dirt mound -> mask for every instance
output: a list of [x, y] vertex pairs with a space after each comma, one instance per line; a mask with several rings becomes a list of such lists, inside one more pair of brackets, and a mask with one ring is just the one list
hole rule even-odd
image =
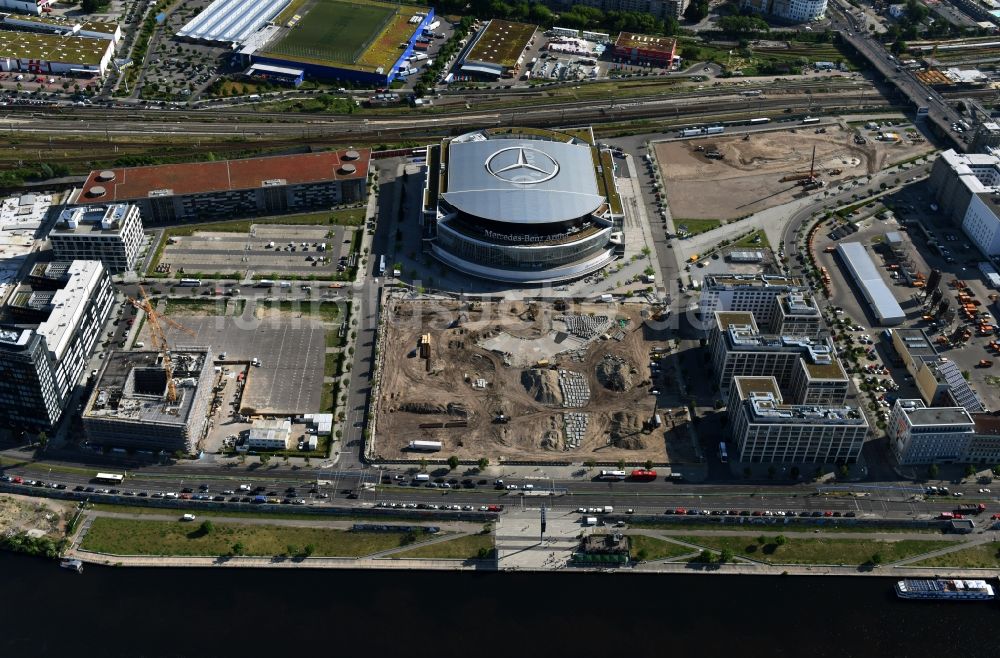
[[624, 392], [632, 389], [633, 385], [632, 375], [635, 369], [623, 358], [610, 355], [606, 355], [602, 361], [598, 364], [596, 371], [597, 377], [601, 384], [607, 388], [614, 391]]
[[442, 404], [427, 402], [421, 402], [412, 401], [403, 403], [398, 406], [399, 411], [418, 414], [439, 415], [446, 415], [466, 417], [469, 413], [464, 404], [460, 403], [452, 403]]
[[630, 450], [640, 450], [645, 449], [646, 445], [641, 433], [642, 429], [642, 422], [637, 415], [633, 413], [620, 411], [613, 414], [610, 425], [609, 433], [612, 444], [618, 448]]
[[559, 388], [557, 372], [552, 370], [530, 369], [522, 372], [521, 382], [527, 392], [538, 402], [545, 405], [558, 406], [562, 404], [562, 396]]
[[562, 450], [562, 439], [559, 433], [554, 431], [548, 431], [543, 437], [540, 443], [540, 446], [543, 450], [550, 451]]

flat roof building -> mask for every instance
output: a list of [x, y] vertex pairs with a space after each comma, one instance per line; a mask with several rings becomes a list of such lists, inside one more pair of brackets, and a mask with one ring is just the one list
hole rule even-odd
[[473, 37], [463, 54], [460, 55], [458, 66], [463, 73], [470, 75], [496, 78], [503, 77], [513, 77], [517, 75], [523, 62], [523, 53], [528, 46], [533, 43], [537, 26], [528, 24], [492, 19]]
[[289, 4], [290, 0], [214, 0], [178, 31], [177, 36], [187, 40], [227, 44], [241, 44], [251, 35], [280, 13]]
[[83, 186], [69, 201], [73, 206], [126, 202], [138, 204], [144, 223], [159, 223], [280, 214], [318, 209], [346, 203], [361, 203], [366, 200], [370, 153], [368, 149], [350, 150], [220, 161], [108, 169], [92, 171]]
[[104, 76], [115, 50], [114, 40], [28, 32], [0, 30], [0, 71], [33, 75], [68, 74], [93, 74]]
[[0, 24], [15, 30], [75, 36], [96, 39], [110, 40], [116, 44], [121, 40], [122, 34], [120, 25], [114, 22], [93, 20], [79, 21], [62, 17], [22, 15], [8, 14], [0, 17]]
[[100, 260], [111, 273], [119, 273], [134, 270], [143, 237], [143, 229], [138, 206], [125, 203], [104, 205], [71, 207], [62, 211], [55, 225], [49, 233], [48, 238], [56, 260]]
[[971, 414], [975, 424], [975, 432], [970, 440], [968, 449], [962, 461], [969, 463], [995, 465], [1000, 462], [1000, 417], [990, 413], [975, 413]]
[[0, 413], [11, 425], [35, 431], [51, 429], [59, 420], [86, 368], [88, 359], [92, 353], [114, 304], [114, 295], [110, 279], [103, 265], [96, 261], [37, 263], [26, 279], [12, 291], [0, 313]]
[[704, 278], [699, 303], [699, 316], [711, 324], [715, 311], [742, 311], [751, 312], [760, 326], [769, 327], [776, 311], [775, 298], [786, 293], [804, 293], [809, 290], [800, 279], [783, 276], [767, 275], [709, 275]]
[[992, 154], [972, 153], [962, 154], [950, 149], [941, 153], [934, 163], [929, 181], [931, 189], [942, 210], [956, 223], [960, 224], [963, 230], [984, 255], [993, 256], [1000, 254], [1000, 157]]
[[287, 450], [291, 431], [291, 421], [287, 419], [263, 419], [254, 421], [248, 435], [247, 445], [250, 450]]
[[888, 420], [887, 431], [891, 449], [899, 463], [905, 465], [916, 465], [936, 463], [950, 463], [962, 461], [968, 452], [971, 439], [975, 432], [975, 423], [967, 410], [962, 407], [926, 407], [922, 400], [908, 399], [897, 399]]
[[613, 55], [619, 61], [640, 65], [654, 66], [668, 68], [672, 66], [676, 57], [677, 43], [676, 39], [670, 37], [646, 35], [629, 32], [621, 32], [615, 41]]
[[853, 463], [859, 456], [869, 428], [866, 418], [857, 408], [838, 405], [784, 405], [780, 396], [757, 378], [750, 378], [749, 386], [744, 384], [745, 377], [735, 379], [729, 414], [736, 460], [745, 463], [808, 463], [812, 464]]
[[868, 254], [863, 244], [859, 242], [841, 242], [836, 249], [846, 269], [861, 291], [878, 323], [884, 325], [895, 325], [905, 321], [905, 314]]
[[824, 332], [823, 318], [814, 298], [811, 294], [802, 292], [789, 292], [777, 294], [774, 298], [774, 309], [768, 331], [773, 334], [818, 337]]
[[96, 445], [157, 451], [194, 453], [206, 429], [213, 374], [210, 348], [177, 346], [170, 352], [173, 378], [177, 395], [174, 401], [169, 400], [167, 375], [162, 353], [150, 351], [116, 351], [109, 354], [102, 364], [95, 386], [86, 402], [82, 416], [84, 429], [89, 442]]

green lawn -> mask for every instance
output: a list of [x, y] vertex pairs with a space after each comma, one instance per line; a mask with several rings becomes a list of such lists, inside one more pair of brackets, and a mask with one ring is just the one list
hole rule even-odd
[[720, 220], [716, 219], [674, 219], [674, 226], [679, 234], [685, 229], [690, 235], [696, 235], [719, 227], [724, 223]]
[[357, 53], [394, 12], [390, 5], [373, 5], [323, 0], [314, 5], [297, 25], [280, 41], [267, 50], [273, 53], [353, 64], [357, 59]]
[[718, 550], [728, 548], [732, 553], [775, 564], [829, 564], [858, 565], [866, 563], [876, 554], [880, 554], [882, 563], [886, 563], [953, 545], [952, 541], [916, 540], [891, 541], [863, 539], [838, 539], [832, 538], [812, 539], [788, 538], [783, 546], [775, 543], [776, 534], [766, 534], [764, 543], [760, 543], [757, 536], [748, 533], [747, 536], [697, 536], [677, 537], [683, 541]]
[[735, 242], [731, 246], [736, 247], [753, 249], [770, 248], [770, 245], [766, 235], [763, 230], [755, 230], [753, 233]]
[[488, 534], [482, 534], [468, 535], [449, 540], [415, 548], [407, 551], [392, 554], [391, 558], [425, 558], [448, 559], [474, 559], [480, 557], [480, 550], [484, 549], [493, 552], [494, 546], [492, 533]]
[[325, 341], [326, 347], [340, 347], [344, 343], [339, 334], [339, 328], [337, 329], [330, 329], [325, 332]]
[[200, 521], [186, 523], [181, 521], [120, 519], [101, 517], [94, 520], [81, 545], [84, 550], [120, 555], [175, 555], [208, 556], [229, 554], [235, 544], [240, 543], [244, 546], [243, 554], [263, 556], [296, 555], [307, 546], [312, 546], [314, 556], [358, 557], [404, 545], [405, 533], [364, 533], [317, 528], [259, 525], [243, 525], [218, 522], [208, 534], [202, 533]]
[[926, 567], [984, 568], [995, 568], [1000, 567], [1000, 542], [990, 542], [938, 556], [915, 563], [911, 566]]
[[[633, 560], [643, 559], [648, 561], [672, 558], [691, 553], [695, 550], [679, 544], [643, 535], [629, 535], [630, 555]], [[641, 558], [639, 552], [646, 552]]]

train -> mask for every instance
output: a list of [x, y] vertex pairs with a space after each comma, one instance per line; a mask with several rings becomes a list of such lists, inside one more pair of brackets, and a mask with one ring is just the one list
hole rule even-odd
[[724, 132], [725, 127], [716, 125], [717, 126], [702, 127], [698, 127], [683, 129], [678, 132], [678, 137], [691, 137], [705, 135], [720, 134]]

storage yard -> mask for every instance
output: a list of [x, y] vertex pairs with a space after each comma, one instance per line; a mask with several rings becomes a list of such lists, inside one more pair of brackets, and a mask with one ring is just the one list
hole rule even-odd
[[[815, 178], [826, 186], [842, 184], [845, 180], [868, 175], [896, 162], [903, 161], [928, 150], [926, 143], [904, 139], [893, 142], [880, 142], [865, 133], [862, 143], [858, 143], [859, 130], [828, 125], [821, 128], [805, 126], [784, 130], [741, 133], [728, 129], [726, 134], [697, 139], [660, 142], [654, 148], [661, 171], [672, 215], [676, 218], [731, 220], [788, 202], [807, 194], [823, 194], [820, 186], [808, 193], [802, 183], [808, 179], [815, 146]], [[719, 154], [711, 158], [705, 154]]]
[[494, 463], [509, 461], [568, 462], [625, 460], [631, 463], [693, 460], [693, 453], [686, 425], [686, 410], [667, 406], [681, 403], [663, 384], [675, 375], [666, 360], [654, 360], [654, 350], [666, 346], [642, 321], [639, 308], [584, 303], [562, 311], [547, 303], [423, 301], [403, 300], [388, 304], [386, 334], [379, 344], [388, 346], [375, 389], [375, 454], [387, 460], [415, 460], [426, 454], [407, 450], [411, 441], [441, 442], [441, 450], [433, 456], [440, 459], [453, 455], [472, 462], [486, 456]]

